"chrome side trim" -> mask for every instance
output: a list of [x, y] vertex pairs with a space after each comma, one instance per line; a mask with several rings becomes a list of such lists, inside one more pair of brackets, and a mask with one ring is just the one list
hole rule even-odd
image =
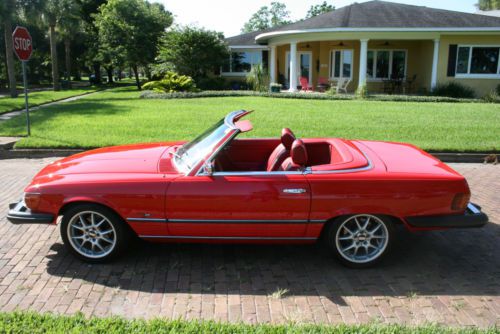
[[147, 218], [126, 218], [127, 221], [132, 222], [153, 222], [176, 223], [192, 223], [194, 224], [199, 223], [203, 224], [204, 223], [235, 224], [296, 224], [319, 223], [325, 223], [327, 220], [231, 220], [201, 219], [169, 219]]
[[231, 224], [305, 224], [309, 222], [309, 220], [226, 220], [204, 219], [169, 219], [168, 222], [171, 223], [208, 223]]
[[126, 218], [127, 221], [134, 222], [165, 222], [169, 221], [167, 219], [153, 218]]
[[216, 236], [212, 237], [208, 236], [165, 236], [143, 235], [139, 235], [140, 238], [164, 239], [182, 239], [205, 240], [316, 240], [319, 238], [311, 237], [221, 237]]
[[[302, 171], [273, 171], [269, 172], [265, 171], [246, 171], [244, 172], [215, 172], [211, 175], [214, 176], [262, 176], [283, 175], [297, 175], [306, 174]], [[199, 174], [202, 175], [204, 174]]]

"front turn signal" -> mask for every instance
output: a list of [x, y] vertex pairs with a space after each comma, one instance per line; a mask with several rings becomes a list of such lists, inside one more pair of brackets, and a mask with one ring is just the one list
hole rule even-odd
[[40, 202], [41, 193], [25, 193], [24, 196], [24, 201], [27, 207], [31, 210], [35, 210], [37, 209]]
[[459, 193], [454, 196], [451, 206], [451, 209], [455, 211], [461, 211], [465, 210], [469, 202], [470, 198], [470, 194], [460, 193]]

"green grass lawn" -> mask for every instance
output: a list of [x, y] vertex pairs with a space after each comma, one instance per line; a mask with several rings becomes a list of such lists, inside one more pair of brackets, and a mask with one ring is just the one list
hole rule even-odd
[[[46, 107], [32, 114], [32, 137], [21, 140], [15, 147], [87, 148], [129, 143], [191, 139], [229, 112], [238, 109], [254, 109], [254, 113], [249, 116], [256, 128], [246, 136], [263, 137], [278, 137], [282, 127], [289, 127], [300, 137], [337, 137], [410, 142], [428, 150], [443, 151], [485, 151], [500, 150], [500, 104], [472, 103], [428, 103], [406, 102], [382, 102], [361, 100], [345, 101], [302, 100], [259, 97], [233, 97], [160, 100], [138, 98], [139, 92], [130, 87], [123, 87], [92, 95], [73, 102]], [[25, 135], [25, 117], [21, 116], [0, 124], [0, 135]]]
[[284, 334], [305, 333], [315, 334], [324, 333], [346, 334], [363, 333], [392, 334], [398, 333], [405, 334], [445, 334], [452, 333], [461, 334], [500, 333], [499, 329], [493, 328], [484, 330], [473, 328], [454, 329], [432, 325], [409, 327], [398, 325], [369, 324], [365, 325], [338, 325], [334, 326], [322, 325], [308, 325], [291, 323], [283, 325], [260, 324], [256, 325], [218, 323], [211, 321], [191, 321], [158, 319], [148, 320], [126, 320], [119, 318], [95, 318], [87, 319], [80, 315], [70, 317], [66, 316], [57, 316], [49, 314], [39, 314], [32, 312], [16, 312], [12, 313], [0, 313], [0, 333], [104, 333], [108, 334], [121, 333], [173, 333], [180, 334], [187, 333], [194, 334], [203, 333], [234, 334], [243, 333], [247, 334], [260, 333]]
[[[43, 91], [39, 91], [29, 92], [28, 96], [29, 98], [29, 105], [34, 106], [49, 102], [87, 93], [92, 92], [98, 89], [95, 87], [85, 87], [81, 88], [77, 88], [68, 90], [63, 90], [55, 92], [51, 90]], [[17, 98], [3, 97], [0, 98], [0, 114], [10, 111], [14, 110], [23, 109], [25, 105], [24, 97], [24, 93], [20, 93]]]

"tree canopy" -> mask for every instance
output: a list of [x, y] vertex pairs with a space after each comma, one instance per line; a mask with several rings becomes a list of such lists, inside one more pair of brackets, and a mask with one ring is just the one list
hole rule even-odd
[[335, 10], [335, 6], [334, 6], [330, 4], [326, 2], [328, 1], [323, 1], [323, 3], [314, 5], [311, 5], [306, 15], [306, 19], [309, 18], [325, 13]]
[[477, 5], [477, 7], [481, 10], [487, 11], [492, 10], [500, 9], [500, 0], [479, 0], [479, 2]]
[[99, 12], [96, 17], [96, 24], [99, 33], [100, 53], [110, 61], [115, 60], [112, 53], [118, 53], [133, 68], [136, 73], [136, 79], [138, 88], [140, 88], [137, 72], [137, 66], [146, 66], [154, 61], [157, 51], [156, 46], [165, 29], [172, 24], [173, 18], [170, 12], [166, 11], [161, 4], [153, 3], [149, 3], [142, 0], [110, 0], [99, 8]]
[[256, 31], [291, 23], [290, 17], [290, 13], [287, 9], [285, 4], [280, 2], [271, 2], [270, 7], [266, 6], [262, 6], [257, 12], [252, 15], [250, 19], [246, 22], [241, 30], [243, 33], [248, 32]]
[[207, 75], [208, 72], [215, 70], [224, 64], [225, 61], [229, 58], [228, 49], [224, 41], [224, 36], [220, 33], [199, 28], [191, 27], [178, 27], [163, 35], [161, 42], [157, 60], [161, 68], [167, 69], [171, 68], [181, 74], [190, 76], [196, 80]]

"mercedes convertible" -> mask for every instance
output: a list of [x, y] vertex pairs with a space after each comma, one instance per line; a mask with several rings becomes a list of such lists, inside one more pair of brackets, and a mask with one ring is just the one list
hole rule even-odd
[[367, 267], [375, 264], [387, 254], [396, 237], [395, 226], [400, 224], [410, 231], [480, 227], [486, 224], [488, 219], [478, 206], [469, 202], [470, 190], [464, 177], [442, 162], [414, 146], [401, 143], [330, 138], [299, 138], [288, 128], [282, 129], [280, 138], [236, 138], [240, 134], [253, 130], [250, 121], [241, 119], [250, 112], [241, 110], [229, 114], [191, 142], [165, 142], [109, 147], [88, 151], [58, 160], [44, 167], [26, 188], [22, 200], [11, 204], [7, 217], [13, 224], [32, 223], [59, 224], [63, 242], [76, 257], [92, 263], [108, 261], [126, 250], [134, 236], [153, 242], [272, 243], [313, 243], [321, 240], [342, 263], [351, 267]]

